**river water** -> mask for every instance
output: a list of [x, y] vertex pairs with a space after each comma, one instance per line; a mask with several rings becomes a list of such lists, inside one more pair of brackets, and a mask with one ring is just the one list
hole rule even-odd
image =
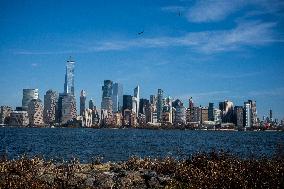
[[208, 152], [213, 150], [220, 150], [229, 151], [237, 156], [246, 158], [254, 156], [258, 157], [263, 156], [271, 156], [275, 153], [276, 149], [283, 148], [284, 140], [284, 132], [248, 132], [222, 131], [162, 130], [126, 129], [97, 129], [75, 128], [26, 128], [4, 127], [0, 129], [0, 154], [6, 153], [10, 159], [25, 154], [29, 156], [40, 155], [48, 159], [61, 159], [68, 160], [75, 157], [84, 162], [89, 162], [95, 157], [101, 157], [103, 161], [119, 161], [126, 160], [132, 156], [159, 158], [170, 156], [177, 158], [185, 158], [189, 155], [198, 152]]

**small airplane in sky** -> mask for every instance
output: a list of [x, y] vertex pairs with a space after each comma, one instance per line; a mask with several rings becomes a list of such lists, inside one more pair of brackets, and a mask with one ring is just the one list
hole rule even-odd
[[140, 32], [137, 34], [140, 35], [144, 33], [144, 30]]

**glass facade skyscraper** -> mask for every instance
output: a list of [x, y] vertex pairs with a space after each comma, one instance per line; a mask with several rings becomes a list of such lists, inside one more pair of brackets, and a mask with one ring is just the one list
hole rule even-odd
[[158, 89], [157, 102], [157, 117], [158, 121], [161, 121], [163, 108], [163, 91], [162, 89]]
[[23, 89], [23, 92], [22, 107], [25, 111], [26, 110], [28, 109], [28, 105], [30, 101], [34, 99], [38, 99], [39, 97], [39, 93], [38, 89]]
[[65, 79], [64, 88], [64, 93], [66, 94], [70, 94], [74, 96], [74, 71], [75, 61], [72, 61], [70, 56], [70, 58], [67, 62], [66, 67]]
[[113, 112], [120, 112], [122, 110], [123, 102], [123, 88], [122, 84], [118, 83], [114, 83], [113, 86], [113, 92], [112, 97], [113, 107], [112, 105]]
[[110, 80], [104, 80], [104, 85], [102, 87], [102, 96], [101, 109], [108, 110], [108, 111], [112, 111], [112, 102], [113, 86], [113, 82]]

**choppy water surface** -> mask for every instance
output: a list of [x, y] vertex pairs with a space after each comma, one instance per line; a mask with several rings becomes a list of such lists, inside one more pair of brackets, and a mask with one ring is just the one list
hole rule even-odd
[[184, 158], [188, 155], [201, 151], [222, 150], [228, 151], [241, 157], [247, 157], [264, 155], [269, 156], [273, 155], [278, 145], [283, 145], [284, 139], [284, 132], [245, 132], [223, 131], [202, 131], [180, 130], [153, 130], [131, 129], [94, 129], [72, 128], [14, 128], [6, 127], [0, 129], [0, 150], [2, 154], [5, 150], [10, 158], [16, 158], [20, 155], [25, 154], [32, 156], [41, 154], [46, 158], [57, 158], [66, 160], [74, 157], [79, 158], [82, 162], [87, 162], [91, 161], [92, 157], [103, 157], [103, 161], [117, 161], [126, 160], [131, 156], [135, 155], [141, 157], [159, 157], [172, 156], [176, 158]]

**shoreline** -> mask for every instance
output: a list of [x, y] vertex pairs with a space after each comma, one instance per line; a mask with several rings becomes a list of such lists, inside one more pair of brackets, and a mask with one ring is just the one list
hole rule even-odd
[[283, 187], [284, 181], [284, 158], [283, 154], [272, 158], [260, 159], [241, 159], [227, 153], [219, 152], [211, 152], [209, 153], [198, 153], [189, 157], [188, 159], [178, 160], [168, 157], [161, 159], [156, 159], [132, 157], [126, 161], [101, 163], [99, 159], [95, 159], [90, 163], [81, 163], [75, 159], [71, 161], [65, 162], [48, 161], [37, 157], [31, 158], [23, 157], [17, 160], [0, 159], [0, 188], [83, 188], [165, 188], [279, 188]]
[[215, 129], [197, 128], [193, 128], [195, 129], [190, 128], [186, 128], [168, 127], [126, 127], [74, 127], [58, 126], [54, 127], [50, 126], [35, 126], [37, 127], [31, 126], [15, 126], [1, 125], [0, 129], [1, 128], [39, 128], [43, 129], [46, 128], [52, 128], [56, 129], [58, 128], [75, 129], [79, 128], [84, 129], [117, 129], [121, 130], [126, 129], [135, 129], [140, 130], [138, 129], [147, 130], [176, 130], [195, 131], [223, 131], [230, 132], [234, 131], [247, 132], [263, 132], [261, 131], [268, 132], [283, 132], [284, 130], [284, 128], [278, 129], [253, 129], [247, 130], [229, 129]]

